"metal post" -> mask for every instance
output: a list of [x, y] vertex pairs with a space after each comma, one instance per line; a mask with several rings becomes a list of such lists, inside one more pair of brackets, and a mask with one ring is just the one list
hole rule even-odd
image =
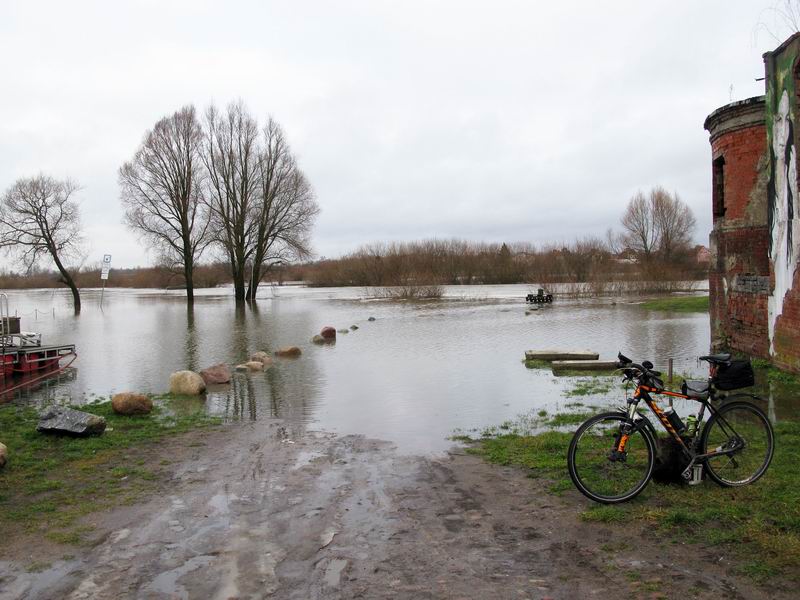
[[671, 384], [673, 381], [673, 358], [669, 358], [668, 361], [668, 382]]

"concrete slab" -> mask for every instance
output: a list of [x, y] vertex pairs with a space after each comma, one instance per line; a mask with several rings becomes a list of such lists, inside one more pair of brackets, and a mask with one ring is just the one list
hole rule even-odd
[[600, 357], [598, 353], [587, 351], [544, 350], [530, 350], [525, 353], [526, 360], [554, 361], [569, 360], [596, 360]]
[[552, 361], [552, 368], [554, 372], [566, 370], [579, 370], [596, 371], [613, 370], [617, 368], [616, 361], [584, 360], [565, 360], [561, 361]]

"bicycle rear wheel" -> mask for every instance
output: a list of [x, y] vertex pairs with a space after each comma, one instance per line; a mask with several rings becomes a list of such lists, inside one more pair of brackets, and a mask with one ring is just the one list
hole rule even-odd
[[738, 448], [729, 454], [713, 457], [706, 460], [707, 474], [719, 485], [727, 487], [747, 485], [755, 481], [765, 473], [772, 459], [774, 448], [774, 435], [772, 427], [763, 411], [749, 402], [733, 402], [719, 408], [707, 423], [703, 431], [701, 442], [702, 453]]
[[649, 481], [653, 471], [655, 451], [654, 443], [649, 433], [644, 429], [632, 433], [625, 445], [624, 452], [619, 454], [613, 452], [617, 446], [622, 426], [628, 420], [625, 415], [618, 413], [604, 413], [591, 418], [579, 427], [574, 436], [569, 447], [567, 459], [570, 477], [579, 491], [589, 498], [597, 502], [609, 504], [624, 502], [631, 499], [641, 492]]

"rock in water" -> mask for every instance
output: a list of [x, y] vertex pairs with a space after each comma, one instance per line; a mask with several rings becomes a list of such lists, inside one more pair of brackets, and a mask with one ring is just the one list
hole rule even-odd
[[354, 331], [358, 330], [359, 328], [356, 324], [350, 326], [350, 329]]
[[295, 358], [301, 356], [302, 352], [300, 348], [296, 346], [289, 346], [278, 349], [275, 353], [279, 357], [290, 358]]
[[206, 385], [202, 377], [198, 374], [192, 371], [185, 370], [172, 373], [170, 377], [170, 393], [177, 395], [199, 395], [205, 391]]
[[153, 407], [152, 400], [147, 396], [141, 394], [129, 393], [120, 393], [112, 396], [112, 408], [115, 413], [122, 415], [130, 415], [147, 414], [151, 412]]
[[371, 315], [368, 319], [369, 322], [373, 322], [376, 321], [376, 318], [372, 316]]
[[103, 433], [106, 427], [106, 422], [103, 417], [61, 406], [54, 405], [45, 409], [40, 415], [37, 431], [45, 433], [58, 433], [79, 436], [85, 436]]
[[246, 364], [240, 364], [235, 366], [235, 370], [238, 372], [246, 372], [249, 370]]
[[227, 364], [217, 364], [201, 371], [200, 375], [205, 383], [207, 385], [222, 384], [229, 383], [231, 379], [231, 371]]
[[0, 443], [0, 469], [1, 469], [6, 465], [7, 461], [7, 447], [2, 443]]
[[320, 333], [321, 337], [327, 340], [334, 339], [336, 338], [336, 332], [335, 328], [328, 326], [323, 327]]
[[257, 371], [263, 371], [265, 366], [261, 361], [254, 360], [244, 363], [244, 365], [248, 371], [254, 372]]
[[264, 368], [265, 368], [273, 364], [273, 360], [267, 352], [259, 351], [254, 353], [250, 358], [250, 361], [254, 361], [261, 362]]
[[348, 334], [349, 332], [350, 331], [346, 328], [342, 328], [342, 329], [337, 330], [337, 333], [344, 334]]

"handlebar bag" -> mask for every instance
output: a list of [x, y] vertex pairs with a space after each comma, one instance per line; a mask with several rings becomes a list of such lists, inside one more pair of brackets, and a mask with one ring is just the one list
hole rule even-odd
[[715, 387], [720, 390], [734, 390], [747, 387], [754, 385], [754, 373], [751, 364], [749, 360], [732, 360], [729, 365], [721, 364], [717, 369], [716, 374], [712, 381]]

